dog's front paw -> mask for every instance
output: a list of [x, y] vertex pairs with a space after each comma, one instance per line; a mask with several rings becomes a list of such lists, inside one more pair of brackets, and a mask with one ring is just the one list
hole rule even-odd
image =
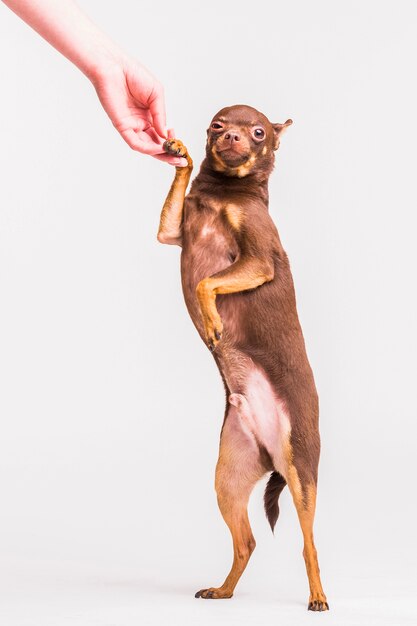
[[209, 349], [213, 352], [222, 337], [223, 327], [222, 321], [215, 304], [215, 294], [211, 284], [212, 282], [210, 278], [206, 278], [199, 282], [196, 289], [196, 293], [200, 308], [204, 329], [205, 338]]
[[173, 138], [169, 138], [164, 142], [163, 147], [164, 151], [171, 155], [179, 156], [182, 157], [186, 157], [188, 153], [187, 149], [181, 141], [177, 139]]
[[223, 329], [223, 325], [222, 321], [216, 310], [216, 315], [208, 317], [204, 320], [205, 324], [205, 330], [207, 342], [209, 348], [212, 353], [218, 344], [222, 337]]
[[195, 593], [195, 598], [214, 599], [222, 599], [231, 598], [234, 593], [226, 589], [220, 588], [209, 588], [207, 589], [202, 589]]

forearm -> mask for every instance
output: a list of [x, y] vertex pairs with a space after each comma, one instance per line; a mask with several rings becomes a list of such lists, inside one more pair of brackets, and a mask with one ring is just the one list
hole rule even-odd
[[175, 181], [172, 184], [168, 195], [163, 207], [161, 214], [157, 238], [160, 243], [178, 245], [181, 243], [181, 225], [183, 213], [184, 200], [189, 177], [186, 171], [187, 168], [176, 169]]
[[196, 292], [204, 327], [208, 347], [213, 351], [222, 335], [223, 325], [216, 306], [216, 295], [221, 294], [230, 294], [244, 291], [258, 287], [272, 280], [274, 276], [274, 266], [272, 258], [241, 257], [227, 268], [201, 280], [197, 285]]
[[5, 4], [40, 35], [81, 70], [90, 80], [106, 113], [117, 130], [131, 148], [177, 166], [185, 166], [186, 160], [177, 155], [165, 154], [163, 150], [163, 140], [167, 137], [164, 92], [161, 83], [139, 62], [127, 55], [85, 15], [74, 0], [2, 0]]
[[190, 156], [186, 153], [187, 167], [177, 168], [174, 180], [164, 204], [161, 214], [160, 223], [157, 237], [159, 242], [168, 244], [181, 245], [182, 238], [181, 233], [181, 227], [184, 203], [187, 188], [193, 168], [193, 162]]
[[120, 63], [123, 58], [124, 54], [111, 39], [101, 32], [73, 0], [2, 0], [5, 4], [55, 48], [79, 68], [90, 80], [94, 81], [103, 69], [113, 63]]
[[272, 280], [274, 276], [274, 265], [272, 259], [262, 258], [248, 258], [242, 257], [227, 268], [216, 273], [200, 281], [197, 287], [197, 294], [200, 301], [204, 301], [208, 297], [214, 299], [217, 294], [228, 294], [255, 288], [263, 284]]

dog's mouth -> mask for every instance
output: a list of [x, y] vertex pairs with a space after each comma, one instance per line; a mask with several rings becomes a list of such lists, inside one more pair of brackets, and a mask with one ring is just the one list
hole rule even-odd
[[250, 153], [242, 152], [232, 147], [224, 147], [220, 148], [220, 150], [217, 146], [215, 150], [217, 155], [226, 165], [236, 167], [241, 165], [247, 162], [250, 156]]

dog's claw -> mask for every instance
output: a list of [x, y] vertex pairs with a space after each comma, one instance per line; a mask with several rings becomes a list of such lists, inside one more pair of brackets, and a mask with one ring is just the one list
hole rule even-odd
[[319, 612], [329, 610], [329, 605], [327, 601], [321, 601], [315, 600], [310, 602], [308, 606], [308, 610]]
[[185, 157], [187, 156], [187, 149], [180, 140], [175, 139], [171, 138], [166, 140], [163, 144], [163, 150], [167, 153], [171, 155]]
[[233, 593], [223, 588], [207, 588], [199, 590], [195, 594], [195, 598], [211, 599], [232, 598]]
[[215, 352], [213, 351], [215, 350], [218, 340], [219, 342], [222, 336], [222, 332], [221, 332], [216, 329], [215, 328], [213, 335], [215, 336], [210, 337], [208, 340], [208, 346], [211, 352]]

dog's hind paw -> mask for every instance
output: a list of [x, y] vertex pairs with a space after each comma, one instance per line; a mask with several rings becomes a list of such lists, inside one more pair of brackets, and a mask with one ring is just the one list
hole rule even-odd
[[324, 599], [310, 599], [308, 606], [308, 610], [319, 612], [326, 611], [330, 610], [329, 609], [329, 605], [327, 601], [324, 596]]
[[227, 589], [217, 588], [209, 588], [207, 589], [202, 589], [195, 593], [195, 598], [214, 599], [224, 599], [231, 598], [234, 593], [226, 590]]

